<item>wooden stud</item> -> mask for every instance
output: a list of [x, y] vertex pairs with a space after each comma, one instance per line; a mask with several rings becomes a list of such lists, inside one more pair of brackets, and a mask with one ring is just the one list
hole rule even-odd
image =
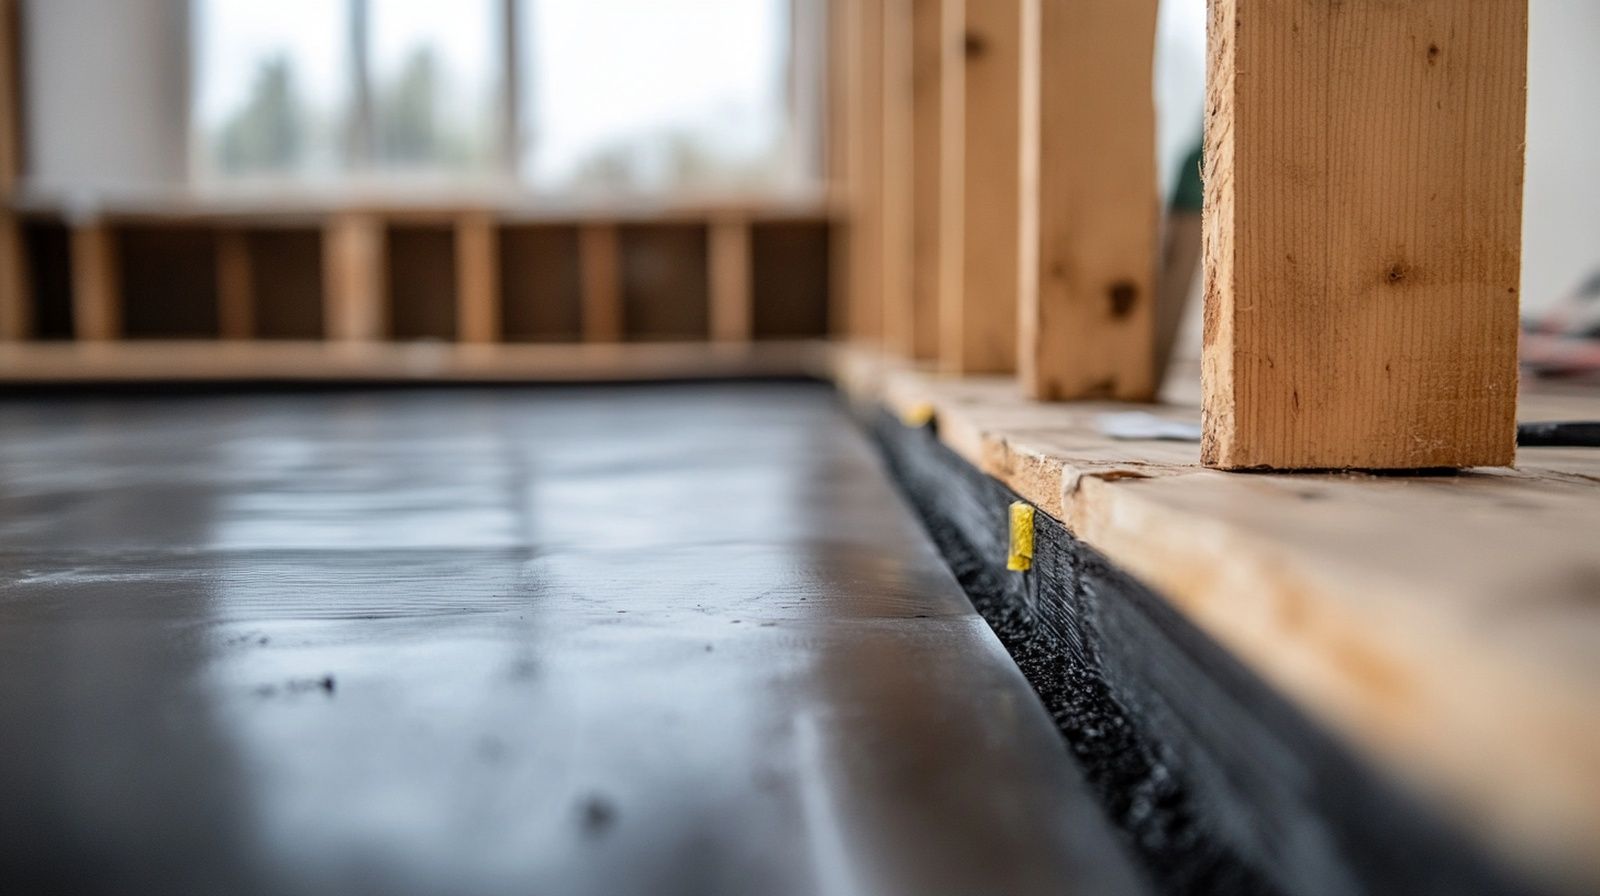
[[945, 145], [952, 148], [946, 161], [942, 188], [948, 215], [942, 234], [948, 247], [940, 256], [945, 266], [939, 302], [941, 368], [950, 374], [1011, 373], [1016, 369], [1020, 254], [1022, 37], [1024, 0], [947, 0], [960, 8], [965, 27], [956, 42], [957, 63], [948, 67]]
[[851, 287], [849, 291], [847, 332], [853, 341], [871, 343], [879, 342], [884, 330], [883, 261], [883, 225], [884, 127], [883, 104], [884, 0], [861, 0], [853, 6], [854, 38], [854, 83], [851, 126], [850, 184], [849, 253]]
[[0, 342], [27, 339], [32, 330], [31, 299], [27, 253], [21, 220], [9, 210], [10, 200], [18, 187], [22, 171], [22, 133], [20, 107], [19, 3], [15, 0], [0, 0]]
[[255, 306], [253, 264], [247, 231], [229, 228], [219, 232], [217, 236], [217, 266], [218, 328], [220, 338], [234, 340], [249, 339], [254, 336], [254, 314]]
[[1210, 20], [1205, 202], [1204, 464], [1222, 468], [1420, 468], [1510, 464], [1514, 456], [1527, 25], [1526, 0], [1417, 0], [1387, 4], [1213, 0]]
[[21, 109], [20, 6], [19, 0], [0, 0], [0, 199], [9, 198], [16, 190], [22, 174], [23, 134]]
[[325, 334], [328, 339], [336, 341], [375, 341], [385, 338], [388, 331], [387, 244], [386, 224], [379, 215], [362, 212], [347, 212], [334, 215], [326, 224], [324, 261], [325, 285]]
[[944, 206], [952, 197], [943, 194], [943, 167], [952, 149], [945, 140], [947, 108], [952, 86], [947, 83], [949, 70], [961, 61], [952, 55], [960, 40], [960, 3], [949, 0], [912, 0], [912, 61], [913, 145], [911, 153], [913, 262], [911, 276], [910, 317], [908, 330], [902, 333], [905, 354], [915, 359], [933, 359], [939, 350], [938, 308], [941, 279], [946, 273], [941, 257], [943, 225], [955, 219]]
[[603, 223], [584, 224], [580, 232], [582, 327], [584, 342], [620, 342], [623, 336], [623, 312], [621, 288], [621, 265], [619, 236], [615, 225]]
[[121, 290], [116, 234], [103, 219], [96, 218], [73, 225], [70, 240], [70, 256], [73, 318], [75, 337], [81, 341], [104, 341], [117, 339], [121, 334]]
[[965, 214], [964, 165], [966, 19], [966, 0], [939, 0], [939, 46], [941, 57], [938, 62], [937, 104], [938, 128], [932, 136], [939, 146], [938, 165], [933, 174], [939, 214], [935, 234], [935, 280], [931, 304], [924, 311], [932, 325], [932, 356], [940, 369], [951, 370], [956, 368], [947, 357], [948, 304], [959, 303], [965, 262], [963, 240]]
[[1038, 399], [1109, 398], [1138, 401], [1153, 398], [1152, 351], [1158, 205], [1153, 69], [1157, 0], [1026, 0], [1023, 123], [1023, 266], [1020, 276], [1019, 371], [1026, 393]]
[[748, 221], [740, 218], [720, 218], [709, 224], [708, 261], [710, 296], [710, 336], [714, 342], [737, 343], [749, 342], [753, 335], [753, 302], [751, 274], [751, 241]]
[[880, 211], [882, 326], [884, 345], [892, 353], [911, 358], [918, 356], [916, 294], [912, 286], [915, 257], [914, 223], [916, 215], [913, 65], [914, 34], [912, 0], [882, 0], [882, 150], [880, 186], [882, 194]]
[[501, 336], [501, 302], [498, 225], [493, 215], [486, 212], [466, 214], [457, 220], [455, 234], [455, 260], [457, 281], [456, 328], [458, 341], [472, 343], [497, 343]]
[[828, 180], [827, 205], [832, 212], [829, 236], [829, 299], [827, 313], [829, 333], [835, 338], [846, 339], [850, 336], [851, 307], [856, 259], [852, 247], [856, 238], [851, 215], [843, 212], [851, 208], [859, 175], [854, 166], [860, 164], [855, 148], [859, 128], [857, 108], [861, 101], [858, 5], [854, 0], [828, 0], [827, 17], [826, 75], [828, 82], [828, 105], [824, 126], [827, 142], [826, 171]]

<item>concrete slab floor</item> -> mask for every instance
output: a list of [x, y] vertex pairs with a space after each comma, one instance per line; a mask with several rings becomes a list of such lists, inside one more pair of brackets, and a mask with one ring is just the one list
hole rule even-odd
[[1121, 893], [1142, 888], [1030, 687], [963, 595], [865, 442], [824, 387], [775, 383], [635, 387], [15, 398], [0, 401], [0, 892], [309, 893]]

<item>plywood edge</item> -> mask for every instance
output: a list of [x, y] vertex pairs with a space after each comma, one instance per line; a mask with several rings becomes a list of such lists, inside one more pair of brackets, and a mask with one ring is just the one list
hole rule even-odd
[[1164, 596], [1185, 616], [1314, 717], [1391, 772], [1394, 779], [1470, 831], [1502, 858], [1536, 875], [1595, 881], [1600, 875], [1587, 845], [1600, 835], [1600, 812], [1589, 785], [1600, 780], [1600, 709], [1594, 676], [1579, 663], [1554, 662], [1526, 644], [1506, 644], [1468, 593], [1437, 593], [1424, 557], [1411, 575], [1369, 570], [1270, 532], [1221, 520], [1190, 502], [1208, 502], [1217, 490], [1237, 489], [1201, 474], [1180, 484], [1089, 478], [1065, 523], [1075, 535]]

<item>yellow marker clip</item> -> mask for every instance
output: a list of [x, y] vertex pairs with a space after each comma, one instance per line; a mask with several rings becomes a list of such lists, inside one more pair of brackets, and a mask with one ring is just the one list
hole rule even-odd
[[1009, 552], [1007, 562], [1007, 569], [1013, 571], [1025, 571], [1030, 569], [1033, 555], [1034, 535], [1034, 507], [1026, 501], [1012, 502], [1009, 508]]
[[905, 426], [913, 428], [921, 428], [932, 422], [935, 416], [935, 409], [931, 402], [922, 401], [905, 408], [901, 415], [901, 421]]

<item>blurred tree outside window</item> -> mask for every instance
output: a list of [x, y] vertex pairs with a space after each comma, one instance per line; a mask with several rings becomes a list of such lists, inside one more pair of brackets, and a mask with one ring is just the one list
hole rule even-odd
[[497, 0], [377, 0], [370, 5], [369, 55], [374, 167], [420, 172], [491, 173], [499, 169], [503, 118], [498, 114], [502, 72]]
[[[545, 194], [770, 194], [816, 187], [819, 126], [795, 112], [797, 68], [791, 30], [796, 6], [814, 0], [193, 0], [192, 156], [195, 181], [208, 189], [356, 180], [402, 187], [420, 182], [501, 182], [512, 180]], [[814, 64], [797, 77], [821, 73]]]
[[332, 176], [341, 169], [344, 114], [349, 102], [347, 73], [350, 65], [342, 4], [321, 0], [278, 0], [272, 4], [251, 0], [205, 0], [196, 5], [193, 95], [191, 110], [195, 136], [193, 151], [198, 177], [206, 181], [250, 177], [312, 180]]
[[521, 165], [524, 176], [537, 186], [581, 192], [754, 191], [789, 186], [806, 176], [797, 164], [788, 93], [791, 68], [789, 0], [530, 0], [522, 17], [524, 56], [523, 120], [531, 124]]

